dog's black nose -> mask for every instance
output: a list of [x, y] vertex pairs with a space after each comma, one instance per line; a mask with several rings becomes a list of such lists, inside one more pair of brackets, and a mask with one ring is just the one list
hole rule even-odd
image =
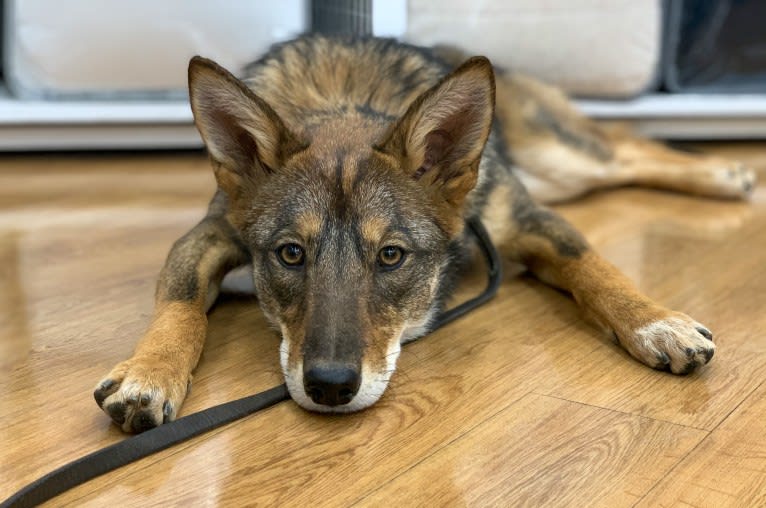
[[344, 366], [327, 365], [327, 366], [314, 366], [304, 373], [304, 387], [307, 394], [315, 403], [323, 405], [334, 406], [347, 404], [351, 401], [358, 391], [361, 379], [357, 370]]

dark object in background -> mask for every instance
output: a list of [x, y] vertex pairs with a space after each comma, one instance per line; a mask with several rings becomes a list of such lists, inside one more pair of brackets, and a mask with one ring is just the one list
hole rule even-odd
[[311, 31], [329, 34], [348, 34], [363, 36], [372, 34], [372, 0], [325, 0], [311, 2]]
[[665, 87], [673, 92], [736, 93], [762, 93], [766, 88], [766, 3], [762, 0], [728, 0], [710, 1], [688, 0], [669, 0], [667, 4], [667, 20], [665, 34], [664, 63]]

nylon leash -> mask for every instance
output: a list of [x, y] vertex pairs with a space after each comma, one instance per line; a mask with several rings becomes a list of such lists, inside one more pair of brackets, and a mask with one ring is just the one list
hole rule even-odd
[[[58, 468], [30, 483], [12, 495], [0, 504], [0, 508], [24, 508], [37, 506], [74, 487], [118, 468], [276, 404], [290, 398], [286, 385], [282, 384], [254, 395], [218, 405], [161, 425], [81, 457]], [[441, 314], [431, 326], [429, 333], [453, 321], [490, 300], [497, 293], [502, 277], [501, 260], [484, 227], [478, 219], [470, 219], [467, 224], [486, 259], [488, 270], [488, 281], [485, 290], [475, 297]]]

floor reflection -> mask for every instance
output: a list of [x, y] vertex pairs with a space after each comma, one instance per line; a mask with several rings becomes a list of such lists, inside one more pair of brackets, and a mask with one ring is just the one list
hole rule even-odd
[[19, 250], [19, 243], [21, 235], [17, 230], [0, 231], [0, 371], [8, 370], [21, 361], [29, 354], [31, 340], [28, 326], [27, 303], [21, 279], [19, 265], [20, 261]]

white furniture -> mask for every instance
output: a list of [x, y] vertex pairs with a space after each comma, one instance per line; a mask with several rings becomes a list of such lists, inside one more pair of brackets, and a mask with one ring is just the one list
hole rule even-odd
[[[233, 69], [253, 59], [273, 42], [287, 38], [309, 27], [308, 0], [233, 0], [218, 4], [207, 0], [123, 1], [115, 0], [6, 0], [5, 67], [13, 94], [0, 86], [0, 150], [191, 148], [202, 146], [185, 99], [186, 61], [197, 52], [211, 57]], [[397, 36], [418, 44], [452, 43], [472, 52], [487, 54], [499, 65], [541, 76], [583, 95], [633, 96], [651, 84], [659, 55], [660, 0], [486, 0], [482, 2], [414, 0], [373, 0], [373, 29], [376, 35]], [[653, 94], [630, 100], [579, 100], [581, 109], [595, 118], [633, 122], [639, 130], [649, 135], [672, 139], [766, 137], [766, 95], [730, 96]]]

